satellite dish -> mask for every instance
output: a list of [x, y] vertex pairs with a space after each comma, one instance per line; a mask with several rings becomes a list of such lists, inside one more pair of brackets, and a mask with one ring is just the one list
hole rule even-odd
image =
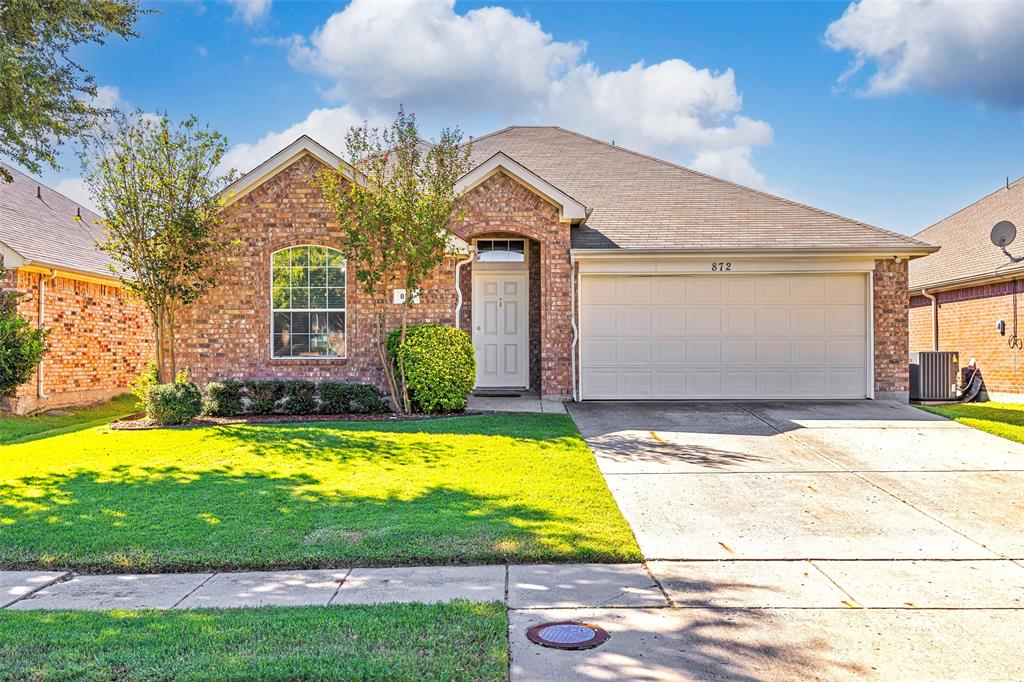
[[1012, 243], [1015, 239], [1017, 231], [1015, 226], [1011, 221], [1003, 220], [995, 224], [991, 231], [991, 240], [993, 244], [1001, 248], [1004, 248]]

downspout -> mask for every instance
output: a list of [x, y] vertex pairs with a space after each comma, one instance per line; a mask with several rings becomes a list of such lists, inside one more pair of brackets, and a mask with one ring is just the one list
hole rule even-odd
[[[49, 281], [51, 283], [57, 278], [57, 271], [51, 268], [51, 273], [48, 277], [40, 274], [38, 289], [38, 320], [37, 327], [43, 330], [45, 321], [45, 299], [46, 285]], [[44, 400], [50, 398], [45, 392], [44, 365], [44, 360], [40, 360], [37, 369], [37, 397]]]
[[570, 252], [571, 295], [571, 325], [572, 329], [571, 360], [572, 398], [574, 402], [579, 402], [579, 397], [577, 389], [577, 372], [576, 365], [578, 338], [578, 328], [576, 318], [576, 294], [578, 274], [576, 268], [575, 256]]
[[461, 311], [463, 303], [463, 295], [461, 289], [461, 270], [462, 266], [471, 263], [474, 257], [476, 247], [470, 246], [468, 256], [463, 260], [456, 263], [455, 270], [455, 289], [457, 300], [455, 311], [455, 328], [461, 328]]
[[931, 326], [932, 330], [932, 339], [933, 351], [939, 351], [938, 310], [937, 299], [934, 295], [929, 293], [926, 289], [922, 288], [921, 291], [922, 295], [929, 299], [931, 302], [932, 316]]

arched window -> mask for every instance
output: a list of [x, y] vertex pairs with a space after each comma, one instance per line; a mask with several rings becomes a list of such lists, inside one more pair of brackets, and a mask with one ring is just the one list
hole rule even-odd
[[272, 256], [272, 340], [272, 358], [344, 357], [346, 352], [345, 295], [345, 260], [341, 251], [321, 246], [296, 246], [277, 251]]

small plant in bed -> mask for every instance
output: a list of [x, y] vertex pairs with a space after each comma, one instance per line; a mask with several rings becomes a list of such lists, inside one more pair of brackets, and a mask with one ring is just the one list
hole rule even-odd
[[147, 417], [157, 424], [164, 425], [177, 425], [189, 423], [195, 419], [201, 412], [203, 398], [202, 393], [196, 385], [190, 382], [174, 383], [158, 385], [149, 389], [146, 406]]
[[474, 349], [469, 334], [457, 328], [439, 324], [418, 324], [407, 328], [404, 343], [401, 329], [395, 329], [389, 335], [387, 343], [389, 352], [404, 374], [407, 389], [414, 408], [427, 413], [455, 412], [464, 410], [475, 381], [476, 370]]

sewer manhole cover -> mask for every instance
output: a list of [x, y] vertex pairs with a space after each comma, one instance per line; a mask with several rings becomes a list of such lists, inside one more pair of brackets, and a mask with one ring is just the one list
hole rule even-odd
[[609, 634], [603, 629], [594, 625], [578, 622], [567, 621], [546, 623], [531, 627], [527, 631], [527, 637], [531, 642], [545, 647], [568, 650], [579, 650], [593, 648], [608, 640]]

